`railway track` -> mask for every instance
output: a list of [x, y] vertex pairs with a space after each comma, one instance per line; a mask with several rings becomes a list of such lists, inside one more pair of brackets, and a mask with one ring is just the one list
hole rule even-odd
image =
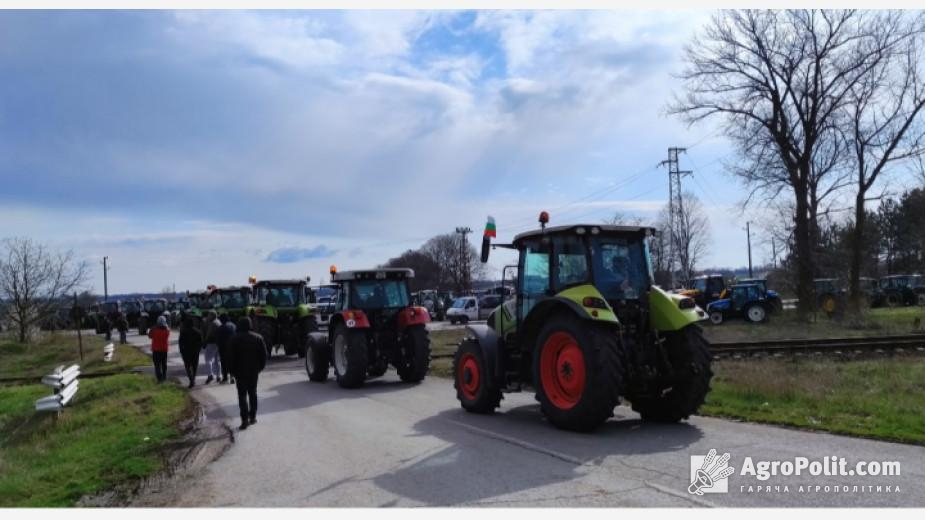
[[[791, 339], [743, 342], [719, 342], [710, 344], [710, 351], [715, 356], [769, 354], [826, 353], [852, 354], [865, 353], [925, 352], [925, 333], [919, 334], [897, 335], [874, 337], [853, 337], [814, 339]], [[432, 359], [445, 359], [454, 357], [452, 353], [432, 354]]]
[[734, 342], [712, 343], [710, 347], [711, 352], [716, 356], [743, 354], [748, 355], [760, 353], [778, 354], [789, 353], [870, 353], [903, 352], [908, 351], [925, 352], [925, 334], [911, 334], [874, 337], [852, 337], [817, 339], [793, 339], [747, 342]]

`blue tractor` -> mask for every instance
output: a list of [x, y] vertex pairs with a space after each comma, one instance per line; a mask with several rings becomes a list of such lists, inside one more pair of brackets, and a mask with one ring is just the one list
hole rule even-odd
[[744, 279], [737, 282], [740, 284], [755, 284], [760, 286], [765, 295], [765, 297], [769, 305], [769, 311], [773, 313], [776, 312], [781, 312], [783, 309], [783, 305], [782, 300], [778, 292], [767, 288], [767, 279]]
[[708, 305], [706, 310], [710, 320], [713, 324], [718, 325], [731, 318], [743, 318], [750, 323], [761, 323], [766, 321], [771, 311], [772, 306], [762, 285], [754, 284], [737, 284], [730, 287], [728, 297], [714, 301]]

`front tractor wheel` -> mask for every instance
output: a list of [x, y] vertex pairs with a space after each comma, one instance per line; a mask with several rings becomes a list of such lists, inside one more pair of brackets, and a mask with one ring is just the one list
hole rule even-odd
[[315, 382], [325, 382], [328, 377], [330, 361], [330, 352], [326, 345], [320, 345], [310, 340], [307, 343], [305, 359], [305, 367], [310, 381]]
[[697, 412], [710, 390], [710, 382], [713, 376], [708, 343], [703, 337], [701, 329], [695, 325], [690, 325], [680, 331], [666, 334], [665, 348], [670, 366], [662, 367], [665, 382], [650, 395], [630, 397], [633, 410], [641, 414], [643, 420], [659, 422], [677, 422]]
[[714, 310], [714, 311], [710, 312], [709, 319], [714, 325], [718, 325], [722, 324], [724, 320], [724, 316], [722, 312]]
[[484, 414], [489, 414], [499, 407], [502, 396], [501, 390], [497, 387], [491, 376], [492, 370], [484, 356], [480, 346], [475, 338], [467, 337], [460, 344], [454, 356], [453, 367], [454, 383], [461, 406], [468, 412]]
[[429, 336], [424, 325], [416, 325], [410, 327], [405, 331], [401, 347], [401, 351], [398, 374], [402, 381], [412, 383], [421, 382], [425, 377], [429, 368], [431, 349]]
[[612, 416], [624, 386], [624, 377], [621, 347], [618, 335], [610, 329], [581, 322], [576, 316], [552, 316], [538, 334], [533, 361], [536, 397], [544, 414], [555, 426], [563, 429], [579, 431], [589, 431], [599, 426]]
[[363, 331], [349, 329], [343, 324], [339, 324], [334, 332], [333, 347], [334, 369], [336, 379], [339, 385], [344, 388], [357, 388], [363, 385], [366, 377], [368, 365], [368, 353], [365, 334]]

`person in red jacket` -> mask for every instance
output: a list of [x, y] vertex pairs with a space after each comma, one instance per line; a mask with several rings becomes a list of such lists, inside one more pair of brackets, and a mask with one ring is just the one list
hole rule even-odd
[[160, 316], [157, 320], [157, 325], [149, 331], [148, 337], [152, 339], [152, 343], [151, 347], [156, 379], [160, 383], [166, 379], [167, 367], [168, 341], [171, 333], [164, 316]]

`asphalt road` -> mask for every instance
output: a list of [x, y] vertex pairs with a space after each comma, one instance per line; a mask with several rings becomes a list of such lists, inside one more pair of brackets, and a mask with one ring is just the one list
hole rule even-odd
[[[628, 407], [618, 407], [615, 418], [590, 435], [559, 431], [545, 422], [531, 393], [507, 394], [499, 413], [491, 416], [471, 415], [459, 408], [450, 379], [430, 378], [420, 385], [401, 384], [392, 372], [358, 390], [342, 390], [330, 379], [326, 384], [310, 383], [298, 358], [271, 359], [259, 382], [258, 424], [242, 432], [235, 431], [235, 443], [228, 451], [189, 482], [183, 482], [177, 506], [595, 506], [626, 507], [655, 506], [807, 506], [858, 507], [925, 506], [925, 448], [699, 417], [677, 425], [644, 424]], [[745, 460], [793, 461], [795, 457], [807, 457], [812, 461], [832, 455], [846, 458], [852, 468], [857, 461], [900, 461], [901, 476], [872, 477], [802, 476], [777, 476], [765, 481], [739, 473]], [[727, 479], [729, 493], [689, 494], [691, 455], [706, 455], [711, 448], [730, 455], [735, 472]], [[197, 385], [192, 395], [205, 406], [207, 416], [236, 428], [239, 423], [234, 385]], [[170, 357], [171, 376], [181, 377], [182, 367], [174, 343]], [[147, 345], [147, 338], [129, 336], [133, 344]]]

